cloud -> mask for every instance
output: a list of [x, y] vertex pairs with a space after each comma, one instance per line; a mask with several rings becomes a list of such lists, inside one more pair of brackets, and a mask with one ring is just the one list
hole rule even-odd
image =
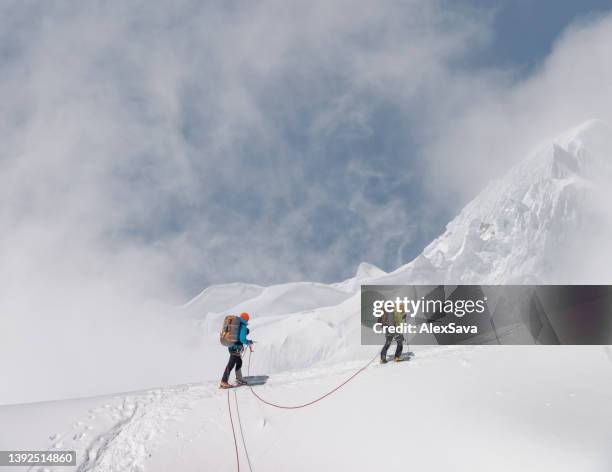
[[[610, 50], [609, 18], [592, 20], [567, 31], [546, 63], [525, 81], [506, 70], [471, 69], [469, 59], [491, 41], [492, 12], [432, 1], [331, 2], [316, 1], [290, 5], [283, 1], [207, 3], [184, 0], [171, 2], [49, 2], [3, 2], [0, 19], [0, 201], [0, 309], [6, 318], [2, 341], [7, 358], [17, 352], [23, 356], [19, 367], [36, 365], [41, 360], [26, 353], [32, 344], [71, 355], [79, 371], [108, 364], [106, 347], [113, 344], [115, 364], [133, 357], [134, 343], [140, 346], [138, 358], [128, 362], [133, 368], [142, 360], [152, 370], [178, 363], [179, 353], [156, 352], [164, 341], [135, 327], [166, 322], [146, 300], [182, 301], [209, 283], [236, 281], [270, 283], [302, 279], [333, 281], [350, 276], [360, 261], [371, 261], [390, 270], [414, 256], [439, 225], [488, 179], [522, 154], [534, 141], [590, 116], [608, 116], [610, 93], [606, 51]], [[113, 343], [119, 325], [122, 342]], [[125, 379], [135, 369], [125, 365]]]
[[466, 91], [474, 102], [469, 106], [462, 106], [449, 116], [440, 116], [433, 125], [437, 138], [425, 152], [428, 157], [430, 178], [445, 182], [444, 188], [450, 192], [442, 192], [441, 201], [455, 192], [461, 202], [475, 195], [486, 182], [504, 173], [510, 166], [526, 156], [535, 146], [589, 119], [596, 118], [612, 122], [611, 104], [612, 100], [612, 64], [606, 58], [612, 44], [612, 15], [590, 15], [570, 25], [556, 41], [551, 54], [531, 76], [524, 78], [507, 75], [498, 80], [484, 80], [478, 89]]
[[[361, 257], [389, 264], [381, 248], [398, 236], [376, 229], [354, 201], [366, 201], [380, 211], [400, 204], [401, 198], [368, 187], [379, 182], [393, 190], [402, 183], [363, 177], [357, 167], [387, 175], [396, 165], [409, 167], [413, 152], [408, 122], [432, 81], [441, 81], [452, 61], [486, 36], [475, 12], [450, 11], [430, 2], [365, 4], [356, 10], [347, 2], [315, 2], [289, 7], [283, 2], [271, 1], [256, 5], [234, 3], [221, 7], [190, 2], [122, 5], [102, 2], [76, 6], [61, 2], [47, 5], [43, 11], [19, 3], [7, 23], [9, 46], [2, 62], [5, 111], [2, 191], [5, 204], [3, 251], [13, 253], [12, 279], [39, 277], [41, 264], [59, 267], [65, 276], [88, 280], [88, 269], [106, 279], [127, 278], [118, 285], [145, 293], [159, 293], [163, 286], [184, 293], [211, 281], [247, 280], [265, 282], [304, 278], [329, 279], [350, 273], [359, 260], [344, 240], [360, 235], [379, 244], [360, 244]], [[410, 211], [398, 211], [396, 218], [409, 229]], [[337, 228], [334, 219], [344, 214], [343, 228]]]

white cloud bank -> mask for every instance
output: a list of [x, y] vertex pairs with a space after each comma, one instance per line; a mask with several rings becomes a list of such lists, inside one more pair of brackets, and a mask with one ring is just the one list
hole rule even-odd
[[432, 167], [465, 195], [470, 196], [484, 183], [505, 170], [541, 142], [594, 117], [612, 123], [612, 62], [608, 58], [612, 45], [612, 15], [585, 18], [570, 26], [555, 43], [551, 54], [532, 76], [522, 79], [490, 82], [485, 90], [478, 90], [479, 96], [472, 105], [461, 109], [456, 116], [451, 117], [450, 123], [442, 122], [437, 140], [429, 150]]

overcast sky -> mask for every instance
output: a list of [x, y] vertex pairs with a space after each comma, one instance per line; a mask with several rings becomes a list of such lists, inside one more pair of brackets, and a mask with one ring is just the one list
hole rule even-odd
[[61, 306], [67, 291], [109, 298], [129, 294], [185, 300], [209, 284], [238, 281], [268, 284], [296, 280], [339, 281], [352, 275], [361, 260], [391, 270], [412, 259], [489, 179], [503, 172], [538, 141], [595, 116], [608, 119], [610, 104], [612, 21], [602, 1], [490, 1], [440, 2], [426, 0], [365, 2], [328, 1], [199, 2], [185, 0], [168, 2], [3, 2], [0, 6], [0, 249], [5, 308], [38, 309], [28, 294], [35, 290], [50, 305]]

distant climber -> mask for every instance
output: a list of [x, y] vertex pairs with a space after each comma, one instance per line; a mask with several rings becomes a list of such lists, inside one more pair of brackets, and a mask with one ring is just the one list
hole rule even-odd
[[[381, 351], [380, 358], [380, 362], [383, 364], [387, 363], [387, 352], [392, 342], [395, 340], [397, 344], [395, 352], [394, 359], [396, 362], [400, 362], [403, 349], [404, 338], [403, 334], [386, 332], [385, 337], [385, 343]], [[406, 319], [406, 314], [396, 310], [385, 312], [381, 318], [381, 321], [384, 326], [392, 326], [399, 327]]]
[[[241, 370], [242, 364], [242, 353], [245, 345], [251, 346], [254, 342], [246, 338], [249, 333], [247, 325], [250, 317], [248, 313], [244, 312], [239, 316], [230, 315], [225, 317], [220, 336], [221, 344], [228, 347], [230, 357], [222, 377], [220, 388], [230, 388], [234, 386], [245, 385], [248, 383], [243, 379]], [[229, 384], [229, 377], [231, 372], [235, 367], [236, 385]]]

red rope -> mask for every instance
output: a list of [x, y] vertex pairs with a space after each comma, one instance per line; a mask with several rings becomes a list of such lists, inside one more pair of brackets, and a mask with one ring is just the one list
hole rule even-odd
[[[348, 378], [343, 382], [331, 390], [320, 397], [306, 403], [298, 405], [291, 406], [281, 405], [268, 401], [264, 399], [255, 392], [252, 386], [249, 386], [252, 394], [259, 400], [267, 405], [281, 409], [297, 409], [309, 406], [329, 396], [341, 388], [370, 366], [374, 360], [378, 358], [379, 354], [377, 353], [370, 361], [354, 373]], [[252, 352], [249, 352], [249, 356], [248, 371], [247, 375], [250, 375], [250, 368]]]
[[[322, 396], [303, 404], [291, 406], [281, 405], [265, 400], [255, 392], [252, 386], [249, 386], [251, 393], [260, 401], [270, 406], [281, 409], [297, 409], [312, 405], [329, 396], [341, 388], [357, 376], [373, 363], [379, 354], [377, 353], [369, 362], [355, 372], [343, 382]], [[239, 455], [234, 425], [231, 411], [230, 396], [229, 389], [227, 393], [228, 405], [228, 409], [234, 442], [236, 455], [237, 469], [238, 472], [240, 471]], [[250, 374], [250, 370], [252, 351], [250, 351], [247, 373], [248, 377]], [[237, 398], [235, 394], [235, 400], [238, 417], [238, 421], [240, 422], [240, 417]], [[242, 425], [240, 425], [243, 444], [246, 452], [246, 446], [242, 429]], [[247, 450], [247, 458], [249, 462], [249, 469], [251, 469], [250, 460]]]
[[231, 410], [230, 399], [230, 395], [229, 388], [227, 394], [228, 409], [230, 420], [233, 438], [234, 440], [235, 450], [237, 465], [237, 471], [240, 472], [240, 466], [238, 448], [237, 443], [232, 416]]
[[234, 397], [238, 422], [239, 427], [242, 440], [243, 447], [245, 452], [249, 469], [252, 472], [252, 468], [249, 455], [244, 436], [243, 426], [242, 426], [238, 403], [236, 391], [234, 389]]

